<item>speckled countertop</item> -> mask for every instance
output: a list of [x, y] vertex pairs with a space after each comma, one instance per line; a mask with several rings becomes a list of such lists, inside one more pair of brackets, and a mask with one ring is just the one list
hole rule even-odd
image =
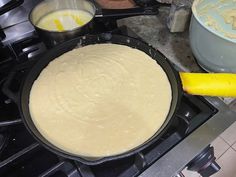
[[[171, 33], [167, 27], [167, 18], [169, 14], [169, 7], [162, 7], [159, 14], [155, 16], [139, 16], [126, 18], [119, 21], [117, 25], [125, 25], [129, 27], [145, 41], [150, 44], [155, 48], [165, 55], [169, 60], [175, 64], [180, 71], [193, 72], [203, 72], [203, 71], [196, 62], [194, 58], [190, 47], [189, 40], [189, 36], [188, 29], [182, 33]], [[232, 98], [221, 98], [232, 110], [236, 111], [236, 100]]]
[[188, 30], [183, 33], [170, 33], [167, 27], [167, 19], [169, 12], [169, 7], [160, 7], [160, 13], [156, 16], [141, 16], [131, 17], [123, 19], [118, 22], [119, 25], [126, 25], [139, 35], [143, 39], [161, 52], [172, 62], [179, 67], [181, 71], [189, 71], [200, 72], [201, 70], [196, 63], [193, 57], [190, 47], [189, 43]]

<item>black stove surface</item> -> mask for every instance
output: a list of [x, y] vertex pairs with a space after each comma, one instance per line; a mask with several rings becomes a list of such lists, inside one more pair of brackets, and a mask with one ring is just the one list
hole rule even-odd
[[[218, 111], [208, 103], [204, 98], [195, 96], [184, 95], [181, 101], [181, 105], [171, 126], [158, 141], [137, 154], [120, 160], [104, 163], [100, 165], [90, 166], [82, 164], [78, 162], [63, 158], [47, 150], [36, 142], [36, 141], [29, 133], [22, 122], [16, 106], [11, 99], [4, 95], [5, 94], [1, 91], [5, 89], [6, 81], [11, 76], [11, 83], [7, 84], [16, 93], [25, 74], [39, 57], [41, 53], [44, 53], [47, 49], [34, 32], [32, 36], [17, 41], [8, 46], [4, 46], [0, 47], [1, 58], [0, 63], [0, 144], [0, 176], [9, 177], [33, 177], [37, 176], [46, 177], [134, 177], [141, 173], [149, 166], [160, 158], [172, 148], [192, 132], [215, 114]], [[127, 35], [131, 37], [140, 38], [127, 27], [119, 27], [110, 32], [117, 34]]]

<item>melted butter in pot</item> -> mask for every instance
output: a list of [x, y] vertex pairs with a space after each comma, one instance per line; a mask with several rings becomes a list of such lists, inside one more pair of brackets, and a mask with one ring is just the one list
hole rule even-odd
[[89, 22], [93, 17], [89, 12], [82, 10], [71, 10], [65, 9], [67, 10], [59, 10], [51, 13], [41, 18], [37, 24], [35, 25], [38, 26], [40, 28], [51, 31], [57, 31], [59, 32], [64, 31], [71, 30], [78, 27], [82, 26]]

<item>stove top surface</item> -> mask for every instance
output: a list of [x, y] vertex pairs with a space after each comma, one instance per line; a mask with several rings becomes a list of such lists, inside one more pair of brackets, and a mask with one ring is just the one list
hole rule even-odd
[[[32, 0], [34, 1], [28, 0], [24, 0], [23, 4], [18, 4], [20, 5], [7, 12], [1, 15], [0, 16], [0, 27], [1, 29], [5, 29], [7, 28], [23, 22], [28, 21], [28, 15], [32, 8], [33, 7], [37, 5], [42, 0]], [[0, 5], [1, 7], [7, 4], [10, 0], [1, 0]]]
[[[66, 176], [91, 177], [127, 177], [136, 176], [143, 172], [147, 168], [159, 159], [215, 114], [218, 111], [202, 97], [184, 95], [181, 102], [180, 107], [172, 124], [159, 140], [153, 144], [137, 154], [120, 160], [104, 163], [100, 165], [90, 166], [74, 161], [60, 157], [42, 147], [29, 133], [22, 122], [16, 106], [11, 99], [5, 96], [3, 92], [6, 80], [10, 77], [14, 75], [9, 86], [13, 91], [17, 91], [25, 74], [42, 53], [48, 50], [34, 32], [32, 35], [14, 42], [10, 45], [0, 47], [0, 51], [3, 56], [0, 61], [0, 86], [1, 90], [0, 95], [0, 176], [10, 177], [17, 176], [47, 176], [54, 177], [52, 176], [62, 177]], [[124, 26], [122, 27], [113, 29], [110, 33], [125, 35], [140, 39], [137, 35], [128, 28]]]

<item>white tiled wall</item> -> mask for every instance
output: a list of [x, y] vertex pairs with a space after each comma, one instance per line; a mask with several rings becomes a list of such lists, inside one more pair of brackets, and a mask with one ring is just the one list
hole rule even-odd
[[221, 170], [217, 173], [212, 177], [236, 177], [236, 151], [231, 148], [229, 148], [217, 161], [220, 166], [221, 166]]
[[[216, 139], [212, 142], [212, 146], [214, 146], [215, 151], [215, 155], [217, 159], [217, 163], [221, 166], [221, 170], [219, 172], [212, 176], [213, 177], [236, 177], [236, 122], [232, 125]], [[184, 172], [182, 173], [186, 176], [184, 177], [199, 177], [199, 174], [192, 172], [186, 170], [186, 169], [182, 171]]]
[[[231, 125], [227, 130], [223, 132], [220, 136], [221, 137], [231, 146], [232, 145], [236, 142], [236, 123], [235, 123]], [[235, 115], [236, 117], [236, 114]]]

